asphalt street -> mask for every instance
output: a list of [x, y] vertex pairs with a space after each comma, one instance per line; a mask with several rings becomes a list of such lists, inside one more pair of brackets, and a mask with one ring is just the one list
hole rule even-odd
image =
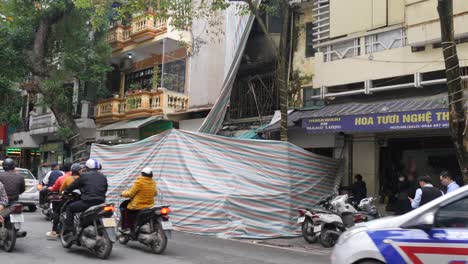
[[46, 240], [45, 234], [51, 226], [40, 213], [26, 213], [24, 228], [28, 233], [28, 237], [18, 239], [15, 251], [11, 253], [7, 253], [0, 249], [0, 264], [34, 264], [45, 263], [86, 264], [110, 262], [131, 264], [144, 263], [177, 264], [200, 263], [206, 264], [211, 263], [219, 263], [274, 264], [315, 263], [320, 264], [329, 262], [329, 257], [325, 255], [306, 252], [300, 252], [287, 249], [237, 241], [221, 239], [176, 232], [168, 244], [167, 250], [161, 255], [152, 254], [145, 246], [135, 242], [131, 242], [126, 246], [115, 244], [109, 260], [100, 260], [85, 249], [74, 246], [68, 250], [63, 248], [58, 240], [54, 241]]

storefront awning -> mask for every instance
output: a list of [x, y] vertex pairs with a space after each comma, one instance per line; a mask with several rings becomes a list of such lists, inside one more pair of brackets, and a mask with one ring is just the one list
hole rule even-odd
[[351, 103], [331, 105], [327, 106], [320, 110], [314, 111], [310, 115], [302, 117], [302, 126], [309, 133], [326, 133], [349, 132], [371, 132], [428, 129], [440, 129], [449, 127], [448, 103], [446, 93], [433, 96], [419, 97], [364, 103], [359, 103], [355, 102]]
[[140, 127], [153, 121], [162, 120], [162, 116], [151, 116], [151, 117], [140, 119], [131, 120], [123, 121], [111, 124], [97, 129], [97, 131], [117, 130], [136, 129], [140, 128]]

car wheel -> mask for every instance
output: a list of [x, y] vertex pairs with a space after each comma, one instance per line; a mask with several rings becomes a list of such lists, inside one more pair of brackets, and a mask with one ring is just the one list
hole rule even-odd
[[33, 205], [32, 205], [28, 206], [29, 213], [30, 212], [36, 212], [37, 210], [37, 206]]

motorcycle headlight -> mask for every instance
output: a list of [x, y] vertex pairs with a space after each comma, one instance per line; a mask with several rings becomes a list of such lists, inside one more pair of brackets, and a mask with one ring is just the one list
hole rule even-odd
[[353, 228], [352, 228], [342, 234], [339, 238], [337, 242], [338, 245], [345, 243], [348, 239], [357, 234], [362, 232], [367, 231], [368, 228], [364, 226], [358, 226]]

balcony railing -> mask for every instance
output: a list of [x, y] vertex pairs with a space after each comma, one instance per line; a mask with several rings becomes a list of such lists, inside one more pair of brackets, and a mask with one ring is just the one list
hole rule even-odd
[[136, 118], [153, 116], [154, 115], [161, 115], [189, 109], [188, 108], [188, 103], [189, 99], [186, 95], [164, 90], [166, 91], [146, 91], [128, 95], [124, 98], [111, 98], [100, 101], [97, 106], [96, 121], [99, 123], [103, 123], [122, 120], [126, 120]]
[[134, 19], [129, 26], [117, 25], [111, 28], [108, 32], [106, 38], [107, 42], [110, 43], [114, 51], [122, 48], [133, 43], [138, 42], [144, 41], [154, 37], [160, 34], [167, 32], [167, 21], [164, 19], [159, 19], [155, 18], [151, 13], [147, 15], [141, 16]]

